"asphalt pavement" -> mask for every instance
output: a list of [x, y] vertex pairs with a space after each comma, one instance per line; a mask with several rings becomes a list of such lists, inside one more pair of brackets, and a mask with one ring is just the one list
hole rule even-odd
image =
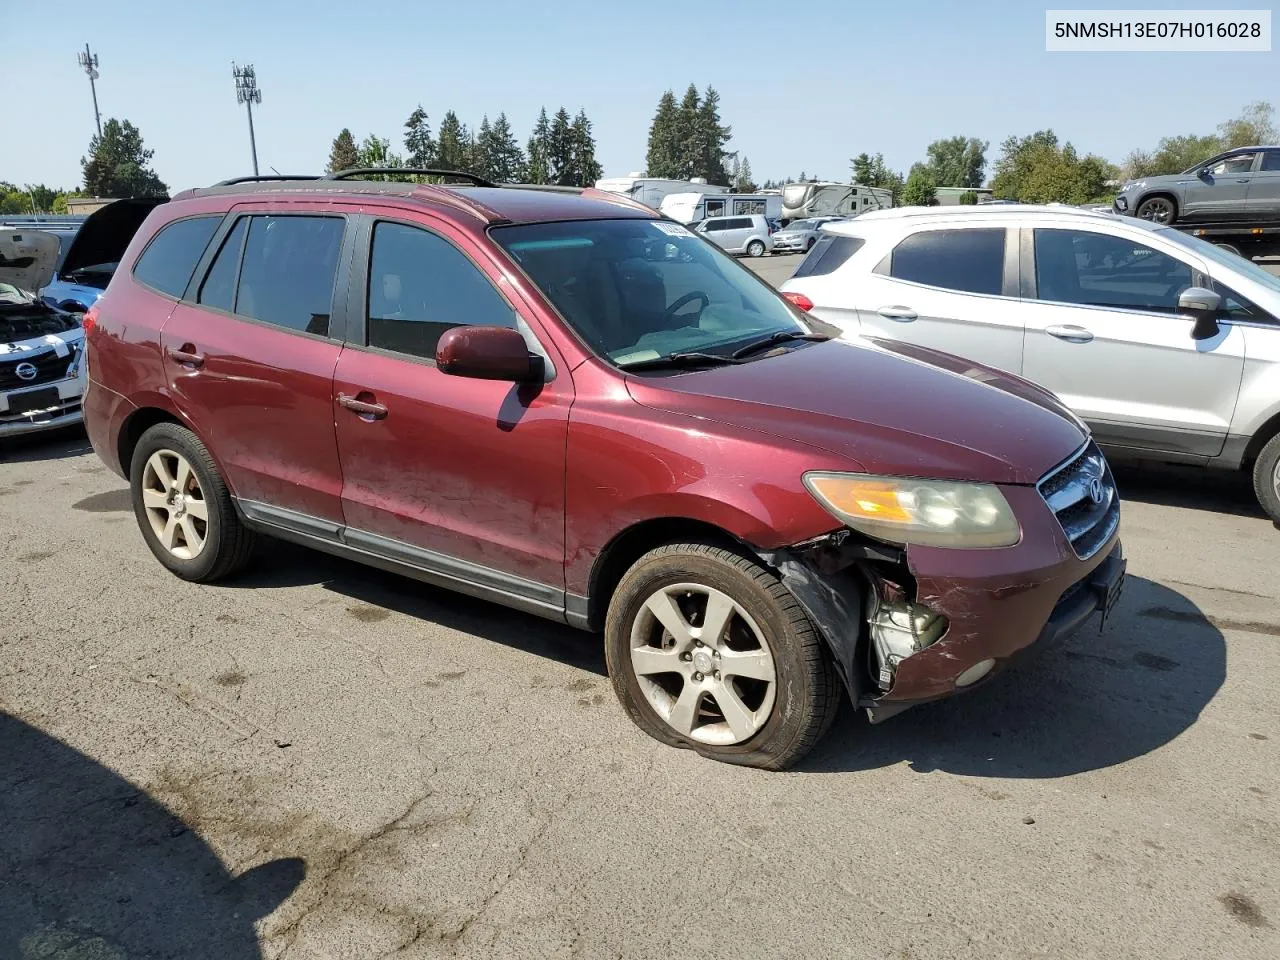
[[[241, 958], [613, 957], [1070, 958], [1267, 958], [1280, 956], [1280, 578], [1280, 531], [1260, 515], [1245, 484], [1215, 475], [1119, 470], [1131, 583], [1105, 634], [1094, 621], [1062, 649], [1046, 652], [968, 696], [912, 710], [873, 728], [847, 708], [829, 737], [798, 769], [781, 774], [734, 768], [661, 746], [632, 726], [613, 699], [598, 638], [299, 548], [267, 543], [250, 573], [227, 585], [200, 587], [174, 579], [150, 556], [133, 521], [127, 490], [74, 432], [0, 445], [0, 876], [0, 956], [106, 960], [158, 956]], [[799, 260], [781, 256], [751, 264], [772, 279]]]

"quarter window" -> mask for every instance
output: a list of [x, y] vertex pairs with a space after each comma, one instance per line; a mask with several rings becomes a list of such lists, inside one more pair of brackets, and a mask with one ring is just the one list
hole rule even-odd
[[1133, 240], [1101, 233], [1055, 229], [1035, 229], [1034, 233], [1037, 297], [1041, 300], [1083, 305], [1175, 314], [1179, 295], [1193, 284], [1192, 269], [1188, 264]]
[[889, 272], [895, 278], [968, 293], [996, 295], [1002, 294], [1006, 231], [1002, 228], [968, 229], [924, 231], [908, 236], [892, 251]]
[[517, 328], [516, 313], [473, 262], [450, 242], [426, 230], [390, 222], [375, 224], [369, 275], [368, 304], [368, 345], [433, 360], [438, 339], [448, 329], [459, 326], [486, 325]]
[[140, 282], [172, 297], [181, 298], [199, 260], [223, 217], [219, 216], [193, 217], [176, 221], [161, 229], [138, 260], [133, 270], [133, 276]]
[[197, 303], [230, 312], [234, 309], [235, 288], [248, 218], [241, 217], [226, 238], [200, 288], [197, 298]]

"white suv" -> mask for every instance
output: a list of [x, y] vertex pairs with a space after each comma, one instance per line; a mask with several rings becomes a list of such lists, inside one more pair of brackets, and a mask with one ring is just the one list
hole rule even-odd
[[819, 242], [780, 290], [797, 305], [850, 334], [907, 342], [951, 353], [1028, 378], [1052, 390], [1090, 426], [1100, 444], [1118, 456], [1252, 470], [1256, 493], [1266, 513], [1280, 524], [1280, 279], [1245, 259], [1169, 227], [1069, 207], [1004, 205], [966, 208], [906, 208], [868, 212], [852, 220], [825, 225]]

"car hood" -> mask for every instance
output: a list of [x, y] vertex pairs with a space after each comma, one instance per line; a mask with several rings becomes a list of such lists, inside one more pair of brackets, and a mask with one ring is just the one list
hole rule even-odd
[[0, 227], [0, 282], [7, 283], [25, 292], [36, 293], [51, 281], [59, 250], [58, 238], [50, 233], [18, 227]]
[[792, 348], [750, 363], [660, 377], [628, 376], [629, 393], [641, 404], [803, 442], [851, 460], [850, 469], [880, 474], [1014, 484], [1032, 484], [1078, 449], [1088, 436], [1085, 427], [1050, 393], [1023, 379], [944, 353], [890, 341], [862, 339], [857, 342], [837, 340]]
[[74, 237], [61, 266], [58, 276], [68, 280], [76, 271], [92, 265], [115, 263], [120, 260], [139, 227], [155, 207], [166, 202], [168, 198], [130, 198], [115, 201], [97, 210], [85, 219]]

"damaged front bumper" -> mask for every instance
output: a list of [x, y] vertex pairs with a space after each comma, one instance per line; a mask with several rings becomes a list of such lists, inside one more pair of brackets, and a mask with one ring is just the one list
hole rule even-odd
[[916, 704], [950, 696], [984, 683], [1027, 649], [1048, 647], [1077, 631], [1094, 613], [1102, 612], [1104, 625], [1123, 588], [1126, 564], [1118, 537], [1087, 561], [1078, 560], [1062, 537], [1025, 537], [1015, 548], [975, 551], [905, 548], [869, 542], [848, 531], [840, 531], [807, 543], [761, 554], [761, 559], [775, 570], [826, 639], [854, 703], [866, 710], [872, 722], [879, 722]]

